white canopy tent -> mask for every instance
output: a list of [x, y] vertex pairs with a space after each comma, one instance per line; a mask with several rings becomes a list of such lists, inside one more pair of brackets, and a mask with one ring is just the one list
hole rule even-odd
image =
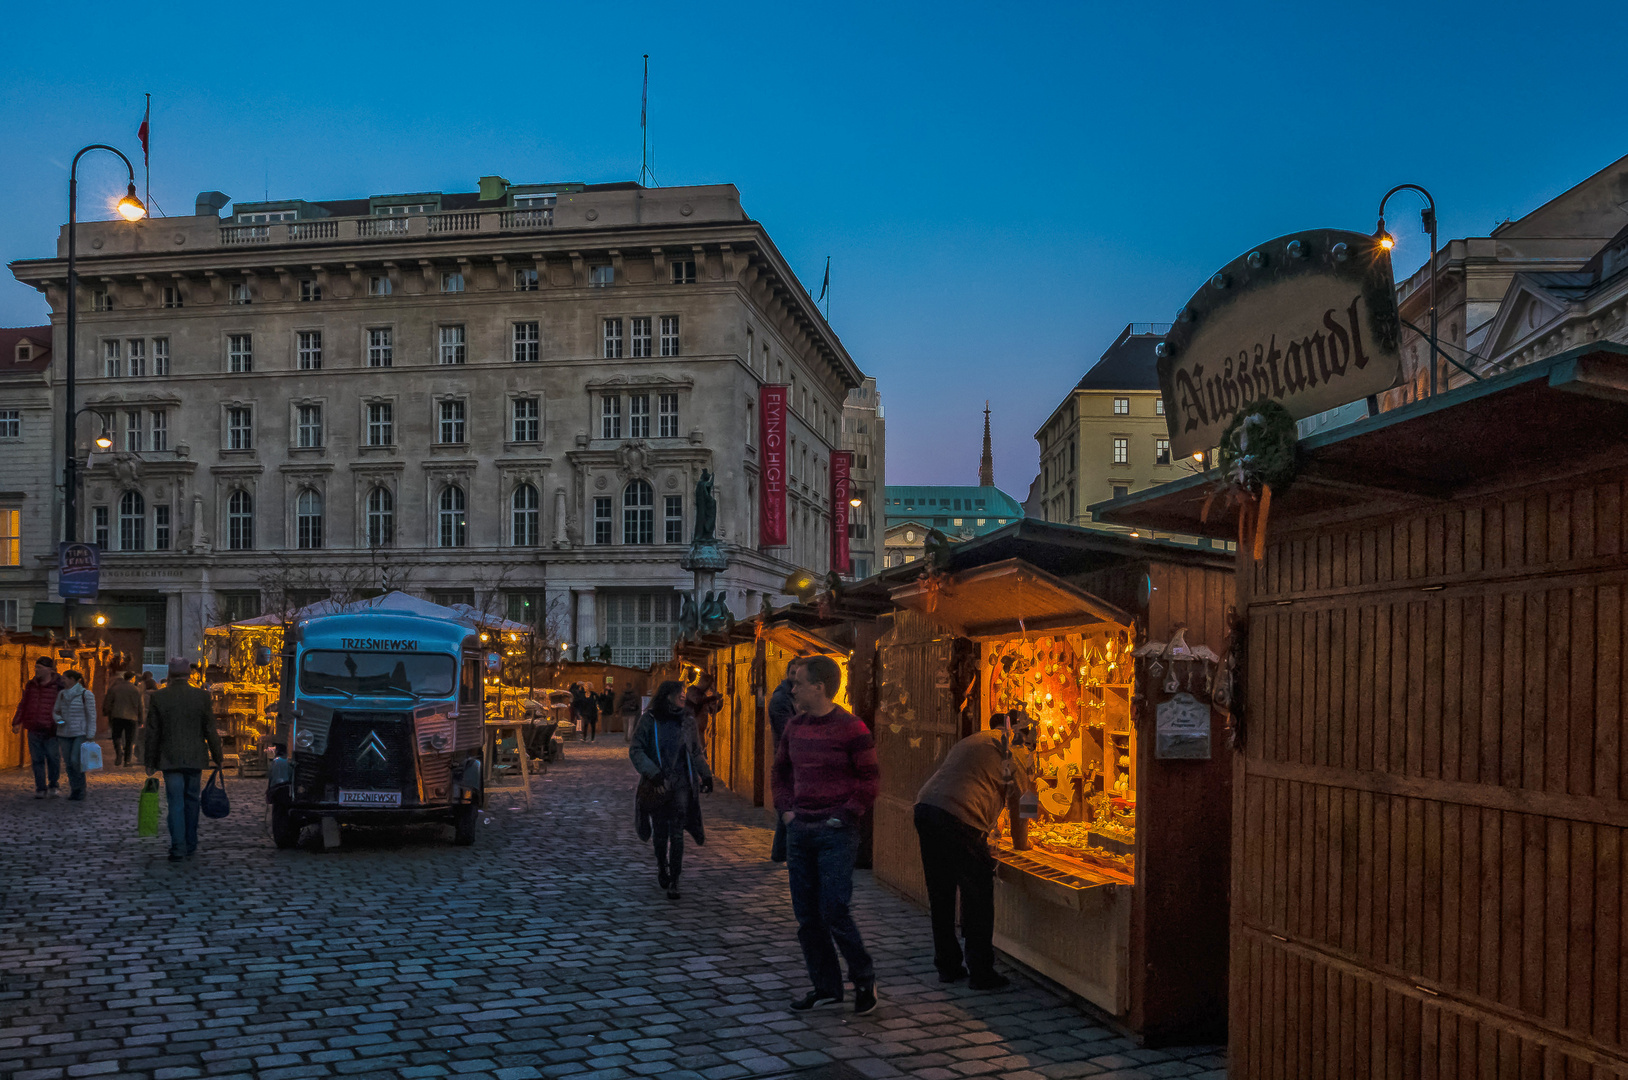
[[[296, 620], [325, 615], [374, 611], [450, 620], [470, 628], [507, 633], [533, 633], [535, 628], [526, 624], [486, 614], [468, 605], [443, 606], [404, 592], [393, 591], [380, 596], [344, 603], [331, 600], [320, 601], [297, 610], [289, 618]], [[242, 627], [280, 625], [284, 620], [283, 615], [267, 614], [229, 624]]]

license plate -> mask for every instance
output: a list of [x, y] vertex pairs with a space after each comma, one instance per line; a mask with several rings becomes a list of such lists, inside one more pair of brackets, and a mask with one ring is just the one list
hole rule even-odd
[[366, 806], [399, 807], [401, 803], [401, 793], [397, 791], [370, 791], [340, 790], [339, 795], [339, 802], [343, 805]]

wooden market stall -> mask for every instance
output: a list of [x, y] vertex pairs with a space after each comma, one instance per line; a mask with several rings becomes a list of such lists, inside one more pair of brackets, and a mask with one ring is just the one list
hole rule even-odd
[[[1592, 345], [1301, 441], [1294, 484], [1274, 498], [1262, 560], [1239, 553], [1239, 601], [1248, 618], [1243, 747], [1234, 760], [1229, 1067], [1233, 1077], [1628, 1077], [1628, 881], [1620, 861], [1628, 844], [1628, 752], [1625, 748], [1624, 610], [1628, 595], [1628, 439], [1628, 348]], [[1229, 536], [1236, 522], [1202, 515], [1213, 482], [1199, 477], [1092, 508], [1111, 522]]]

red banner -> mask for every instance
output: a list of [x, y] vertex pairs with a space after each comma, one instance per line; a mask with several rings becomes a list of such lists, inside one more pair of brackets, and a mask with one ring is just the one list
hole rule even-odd
[[851, 570], [848, 532], [851, 512], [851, 473], [853, 462], [853, 451], [833, 451], [831, 455], [831, 494], [832, 506], [831, 569], [841, 574], [849, 574]]
[[788, 542], [786, 498], [787, 490], [787, 446], [786, 411], [788, 388], [782, 385], [762, 385], [760, 389], [760, 444], [761, 450], [760, 479], [761, 497], [760, 520], [760, 546], [785, 546]]

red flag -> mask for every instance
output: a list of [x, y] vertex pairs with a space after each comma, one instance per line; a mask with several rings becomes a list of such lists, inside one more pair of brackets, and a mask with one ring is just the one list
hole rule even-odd
[[147, 95], [147, 105], [143, 120], [138, 129], [138, 137], [143, 149], [144, 167], [149, 166], [149, 131], [150, 109], [150, 95]]

